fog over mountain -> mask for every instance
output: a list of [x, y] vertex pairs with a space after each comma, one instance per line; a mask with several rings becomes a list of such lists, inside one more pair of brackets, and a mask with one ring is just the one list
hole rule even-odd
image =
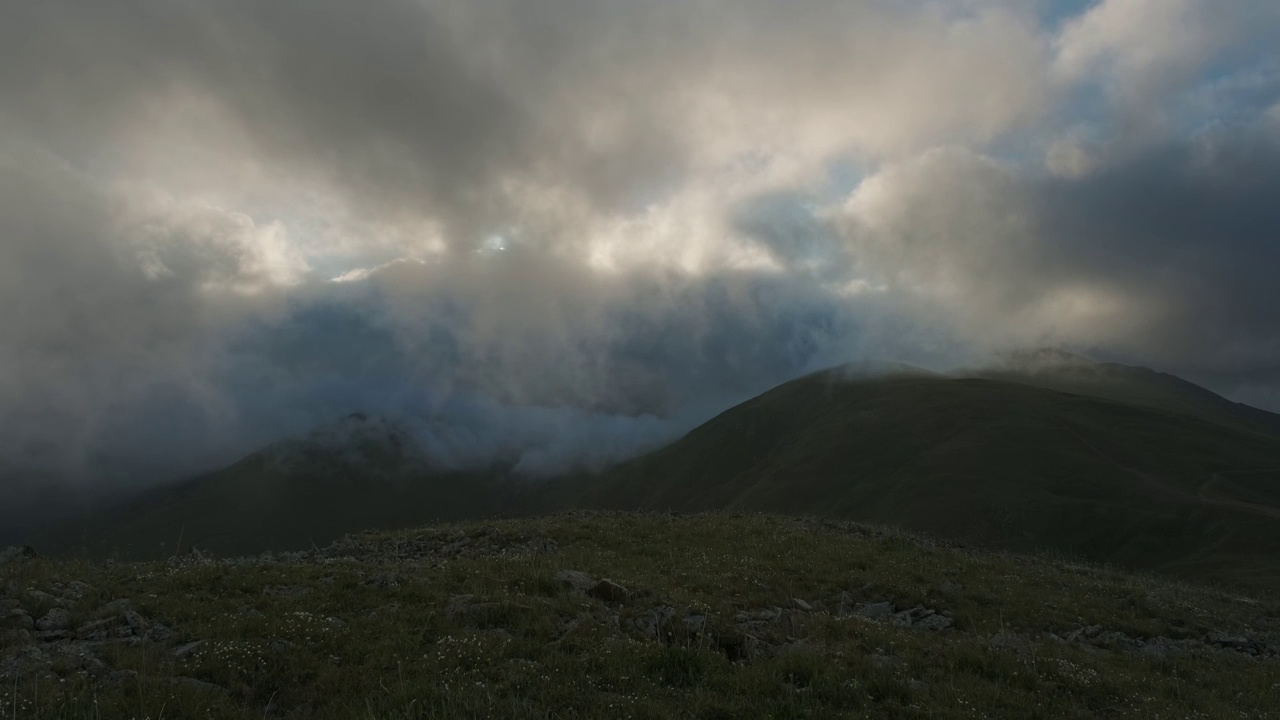
[[51, 0], [0, 9], [0, 478], [4, 526], [90, 498], [200, 472], [357, 411], [410, 423], [438, 463], [471, 467], [509, 456], [530, 477], [617, 460], [663, 443], [733, 403], [810, 370], [851, 361], [893, 361], [941, 371], [1019, 348], [1052, 346], [1174, 372], [1240, 401], [1280, 411], [1280, 175], [1280, 6], [1272, 0], [967, 0], [963, 1], [555, 0], [308, 2], [304, 3]]

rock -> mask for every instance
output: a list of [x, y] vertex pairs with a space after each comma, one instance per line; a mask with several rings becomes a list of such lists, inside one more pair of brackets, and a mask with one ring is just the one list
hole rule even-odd
[[10, 563], [32, 559], [38, 556], [35, 550], [29, 546], [24, 545], [22, 546], [10, 546], [0, 550], [0, 566], [6, 565]]
[[263, 596], [287, 599], [300, 599], [310, 594], [311, 588], [300, 586], [294, 586], [276, 585], [264, 587], [262, 592]]
[[131, 670], [117, 670], [106, 673], [98, 682], [100, 687], [115, 689], [131, 686], [138, 684], [138, 672]]
[[587, 593], [585, 592], [597, 584], [596, 580], [584, 572], [568, 570], [561, 570], [555, 576], [556, 583], [566, 587], [575, 592]]
[[369, 612], [367, 616], [371, 621], [381, 616], [396, 614], [400, 609], [400, 605], [396, 603], [393, 603], [381, 606]]
[[24, 594], [24, 598], [28, 604], [51, 606], [64, 604], [64, 601], [48, 593], [39, 590], [29, 589]]
[[910, 627], [913, 622], [912, 612], [908, 610], [899, 612], [891, 616], [892, 625], [903, 627]]
[[914, 693], [918, 693], [926, 691], [928, 688], [927, 684], [917, 679], [911, 679], [908, 683], [908, 688]]
[[176, 635], [169, 627], [157, 622], [151, 622], [145, 633], [144, 637], [149, 640], [160, 643], [167, 643], [172, 641]]
[[365, 581], [364, 586], [385, 590], [399, 587], [401, 583], [401, 578], [399, 574], [395, 573], [381, 573]]
[[144, 634], [150, 625], [138, 612], [130, 610], [122, 614], [125, 621], [134, 634], [140, 636]]
[[906, 660], [900, 656], [894, 655], [881, 655], [877, 654], [867, 656], [868, 662], [875, 667], [883, 669], [895, 669], [906, 665]]
[[9, 648], [0, 653], [0, 678], [21, 678], [33, 675], [43, 675], [51, 671], [52, 660], [49, 655], [47, 650], [39, 646], [32, 646], [28, 645]]
[[35, 623], [35, 627], [41, 631], [61, 631], [65, 630], [71, 626], [71, 619], [69, 614], [64, 608], [53, 608], [47, 612]]
[[36, 624], [28, 613], [20, 608], [7, 611], [6, 615], [0, 616], [0, 630], [33, 630]]
[[609, 602], [623, 602], [630, 596], [630, 592], [624, 587], [607, 579], [602, 579], [585, 591], [587, 595], [594, 598]]
[[866, 617], [874, 619], [878, 619], [888, 617], [894, 613], [894, 607], [892, 603], [888, 602], [881, 602], [877, 603], [862, 603], [857, 606], [857, 612]]
[[1031, 654], [1034, 650], [1033, 644], [1026, 638], [1011, 633], [1001, 632], [991, 638], [988, 644], [991, 649], [1013, 652], [1017, 654]]
[[1249, 647], [1251, 643], [1249, 639], [1239, 636], [1235, 636], [1224, 632], [1216, 631], [1207, 634], [1205, 640], [1209, 644], [1216, 645], [1221, 647], [1237, 649]]
[[74, 637], [73, 633], [67, 630], [49, 630], [35, 633], [35, 638], [42, 642], [55, 642], [70, 639]]
[[176, 689], [212, 694], [226, 695], [229, 691], [218, 685], [189, 677], [181, 676], [164, 678], [163, 682]]
[[453, 596], [447, 604], [445, 610], [446, 615], [453, 617], [464, 613], [468, 611], [470, 607], [476, 603], [475, 596], [471, 594]]
[[16, 598], [4, 598], [0, 600], [0, 611], [5, 611], [21, 608], [21, 601]]
[[84, 641], [98, 641], [105, 640], [115, 635], [115, 630], [124, 623], [121, 617], [110, 617], [87, 623], [79, 627], [76, 632], [77, 638]]
[[1168, 655], [1181, 653], [1184, 649], [1178, 643], [1169, 638], [1161, 636], [1148, 639], [1142, 646], [1141, 651], [1144, 654], [1162, 657]]
[[109, 669], [93, 652], [88, 645], [71, 643], [60, 643], [52, 645], [46, 645], [53, 663], [58, 666], [81, 670], [96, 678], [105, 675]]
[[133, 605], [131, 599], [127, 598], [120, 598], [107, 603], [100, 608], [98, 612], [99, 616], [114, 615], [120, 615], [133, 610]]
[[807, 612], [811, 612], [813, 609], [812, 605], [804, 600], [799, 598], [792, 598], [791, 602], [799, 610]]
[[176, 648], [172, 653], [174, 658], [178, 660], [183, 660], [203, 649], [205, 645], [205, 641], [193, 641]]
[[78, 602], [86, 598], [97, 591], [89, 584], [76, 580], [78, 581], [72, 581], [62, 588], [57, 590], [57, 594], [62, 598], [71, 602]]
[[705, 631], [707, 623], [707, 618], [705, 614], [695, 613], [687, 616], [682, 620], [687, 630], [694, 635], [700, 634]]
[[631, 625], [642, 637], [655, 640], [662, 640], [670, 636], [670, 624], [676, 613], [675, 609], [670, 606], [661, 606], [651, 609], [642, 615], [631, 620]]
[[952, 627], [954, 622], [952, 618], [939, 614], [935, 614], [925, 617], [916, 623], [916, 626], [927, 630], [936, 631], [941, 631]]
[[953, 597], [960, 594], [964, 589], [961, 585], [950, 580], [944, 580], [939, 587], [940, 591], [944, 596]]

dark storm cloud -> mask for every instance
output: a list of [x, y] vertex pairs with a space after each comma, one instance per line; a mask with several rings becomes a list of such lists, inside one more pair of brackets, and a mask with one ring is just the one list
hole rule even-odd
[[[0, 479], [20, 498], [50, 487], [102, 488], [149, 483], [216, 466], [254, 448], [358, 410], [402, 418], [441, 464], [463, 467], [511, 457], [530, 475], [615, 460], [667, 439], [734, 402], [807, 370], [854, 359], [889, 359], [944, 370], [998, 349], [1062, 343], [1203, 376], [1265, 402], [1277, 358], [1276, 219], [1278, 104], [1266, 98], [1267, 66], [1245, 68], [1200, 96], [1227, 105], [1248, 94], [1237, 124], [1191, 138], [1145, 130], [1143, 142], [1105, 126], [1112, 112], [1129, 128], [1134, 96], [1161, 115], [1173, 115], [1195, 78], [1251, 17], [1245, 45], [1266, 34], [1267, 3], [1236, 14], [1198, 0], [1177, 0], [1215, 22], [1186, 29], [1137, 0], [1112, 0], [1072, 8], [1079, 21], [1042, 18], [1036, 0], [966, 2], [631, 0], [304, 2], [50, 1], [0, 10], [0, 303]], [[866, 171], [847, 202], [833, 208], [831, 174], [841, 164]], [[1080, 129], [1069, 98], [1095, 93], [1104, 127]], [[1030, 145], [1036, 157], [1006, 164], [990, 159]], [[1143, 33], [1153, 21], [1183, 32]], [[1047, 147], [1056, 173], [1038, 169]]]

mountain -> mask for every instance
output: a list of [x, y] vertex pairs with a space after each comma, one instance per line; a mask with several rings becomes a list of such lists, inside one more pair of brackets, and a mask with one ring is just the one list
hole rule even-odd
[[147, 558], [168, 555], [190, 546], [220, 555], [254, 553], [266, 550], [294, 550], [325, 544], [346, 533], [365, 529], [405, 527], [430, 521], [482, 516], [494, 510], [505, 492], [500, 472], [456, 472], [434, 468], [408, 431], [391, 421], [356, 413], [303, 437], [274, 444], [223, 469], [178, 484], [155, 489], [120, 506], [37, 534], [30, 542], [49, 552], [78, 552], [96, 556]]
[[990, 366], [951, 373], [960, 377], [975, 377], [1011, 381], [1072, 393], [1099, 397], [1192, 415], [1240, 429], [1268, 433], [1280, 433], [1280, 415], [1229, 400], [1200, 386], [1173, 375], [1142, 367], [1111, 363], [1098, 363], [1057, 349], [1039, 349], [1005, 354]]
[[849, 365], [799, 378], [730, 409], [662, 449], [602, 471], [532, 483], [506, 479], [509, 462], [481, 472], [450, 472], [434, 465], [409, 432], [390, 420], [354, 415], [302, 438], [266, 448], [221, 471], [156, 490], [119, 508], [29, 539], [40, 550], [154, 558], [193, 545], [219, 555], [311, 548], [348, 532], [471, 517], [554, 512], [564, 508], [695, 511], [729, 509], [812, 515], [884, 523], [1004, 550], [1041, 551], [1169, 573], [1190, 579], [1280, 587], [1280, 431], [1270, 430], [1280, 417], [1234, 403], [1172, 376], [1140, 368], [1100, 364], [1064, 354], [1043, 352], [1010, 360], [995, 368], [944, 375], [900, 365]]
[[[830, 370], [789, 382], [718, 416], [671, 445], [597, 475], [571, 478], [547, 489], [546, 505], [568, 503], [594, 508], [693, 511], [724, 509], [805, 514], [888, 523], [1001, 549], [1051, 552], [1204, 580], [1280, 586], [1280, 448], [1280, 435], [1212, 400], [1208, 391], [1184, 391], [1187, 384], [1148, 372], [1105, 367], [1096, 372], [1107, 381], [1000, 379], [901, 374], [873, 379]], [[1079, 391], [1103, 386], [1104, 397]], [[1163, 401], [1155, 388], [1175, 390]], [[1063, 392], [1050, 386], [1069, 386], [1078, 392]]]

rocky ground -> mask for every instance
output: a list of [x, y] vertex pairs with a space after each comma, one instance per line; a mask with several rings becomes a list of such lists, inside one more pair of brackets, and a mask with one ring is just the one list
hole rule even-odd
[[1031, 717], [1280, 717], [1280, 606], [1243, 594], [1191, 587], [1074, 564], [977, 552], [879, 527], [757, 516], [642, 516], [590, 514], [345, 538], [324, 549], [247, 558], [210, 558], [194, 550], [165, 563], [92, 565], [44, 558], [27, 547], [0, 551], [4, 585], [0, 614], [0, 717]]

